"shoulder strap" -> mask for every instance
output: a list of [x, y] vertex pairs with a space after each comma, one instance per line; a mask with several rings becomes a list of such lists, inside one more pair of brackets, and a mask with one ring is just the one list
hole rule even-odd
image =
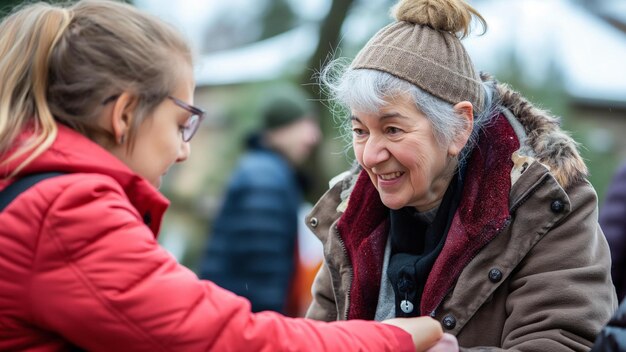
[[62, 175], [65, 173], [59, 172], [47, 172], [45, 173], [38, 173], [25, 176], [17, 180], [0, 192], [0, 213], [8, 205], [18, 196], [23, 192], [40, 181], [49, 178]]

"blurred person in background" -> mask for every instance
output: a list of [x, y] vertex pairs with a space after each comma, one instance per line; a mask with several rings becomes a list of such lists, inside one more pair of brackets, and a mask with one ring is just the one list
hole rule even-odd
[[394, 317], [432, 316], [442, 323], [446, 336], [468, 350], [563, 351], [587, 351], [617, 306], [615, 292], [611, 282], [609, 249], [598, 223], [597, 196], [587, 177], [587, 170], [575, 141], [559, 128], [559, 119], [537, 108], [513, 90], [485, 75], [480, 78], [460, 40], [469, 34], [472, 18], [487, 26], [478, 12], [462, 0], [401, 0], [394, 9], [395, 21], [375, 34], [346, 69], [341, 60], [332, 62], [321, 74], [322, 85], [348, 113], [340, 119], [350, 130], [357, 166], [339, 179], [308, 215], [308, 222], [325, 247], [325, 259], [314, 284], [314, 300], [306, 316], [318, 320], [371, 319], [382, 320]]
[[223, 204], [214, 222], [200, 270], [202, 278], [208, 279], [229, 290], [249, 299], [254, 312], [269, 310], [297, 316], [297, 296], [290, 293], [297, 289], [295, 277], [298, 261], [297, 255], [298, 211], [302, 203], [305, 177], [298, 169], [308, 158], [321, 137], [316, 115], [304, 99], [284, 95], [270, 98], [266, 106], [261, 109], [261, 127], [248, 138], [245, 152], [232, 175], [225, 194]]
[[191, 141], [205, 113], [192, 105], [195, 88], [191, 53], [186, 42], [175, 29], [125, 3], [100, 0], [85, 0], [66, 7], [39, 3], [23, 6], [0, 23], [0, 217], [0, 350], [23, 351], [62, 351], [73, 350], [104, 351], [306, 351], [397, 351], [422, 351], [442, 337], [441, 326], [431, 318], [389, 320], [385, 324], [361, 321], [329, 324], [302, 319], [290, 319], [273, 312], [252, 314], [249, 301], [202, 279], [180, 264], [156, 242], [162, 219], [169, 202], [158, 190], [163, 176], [174, 164], [188, 159]]
[[610, 320], [597, 337], [591, 352], [622, 352], [626, 351], [626, 300], [622, 300], [618, 309]]
[[612, 278], [617, 292], [618, 300], [623, 300], [626, 295], [626, 163], [617, 170], [609, 187], [606, 193], [604, 204], [600, 209], [599, 221], [610, 248], [612, 261]]

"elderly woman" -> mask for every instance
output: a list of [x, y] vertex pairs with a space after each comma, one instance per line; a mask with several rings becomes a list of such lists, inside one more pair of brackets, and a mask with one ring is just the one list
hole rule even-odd
[[319, 320], [368, 319], [429, 315], [439, 320], [447, 332], [457, 337], [460, 347], [482, 346], [480, 350], [553, 351], [588, 350], [598, 333], [617, 306], [611, 280], [609, 250], [597, 221], [597, 195], [586, 178], [587, 170], [574, 141], [560, 129], [558, 119], [533, 106], [519, 94], [488, 77], [479, 77], [460, 40], [468, 34], [472, 16], [486, 26], [482, 17], [465, 2], [450, 0], [403, 0], [395, 8], [396, 21], [379, 31], [366, 45], [348, 68], [338, 74], [336, 61], [324, 70], [321, 81], [337, 101], [351, 112], [346, 122], [352, 129], [352, 145], [359, 166], [345, 175], [321, 198], [307, 219], [310, 226], [324, 244], [325, 261], [313, 286], [314, 299], [307, 316]]

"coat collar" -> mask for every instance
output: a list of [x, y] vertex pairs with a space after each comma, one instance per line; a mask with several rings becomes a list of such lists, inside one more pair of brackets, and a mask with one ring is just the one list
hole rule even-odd
[[560, 128], [560, 118], [551, 114], [547, 111], [536, 107], [515, 90], [511, 89], [508, 85], [496, 82], [489, 74], [482, 74], [481, 78], [495, 88], [500, 104], [510, 110], [524, 128], [527, 138], [519, 151], [519, 155], [529, 157], [543, 164], [552, 174], [564, 190], [571, 185], [583, 180], [588, 176], [588, 170], [578, 150], [579, 143]]
[[[153, 186], [146, 180], [132, 171], [122, 162], [103, 148], [79, 133], [66, 126], [58, 124], [58, 133], [52, 145], [20, 171], [17, 176], [38, 173], [54, 171], [68, 173], [95, 173], [109, 176], [121, 185], [129, 200], [137, 210], [156, 237], [159, 231], [163, 215], [169, 205], [169, 201]], [[12, 161], [2, 171], [2, 177], [6, 178], [26, 157], [22, 157]], [[29, 133], [25, 132], [18, 141], [28, 137]]]

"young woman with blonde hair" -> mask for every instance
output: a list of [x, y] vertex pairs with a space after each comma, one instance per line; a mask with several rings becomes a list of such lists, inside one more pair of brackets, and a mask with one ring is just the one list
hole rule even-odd
[[178, 33], [168, 26], [126, 4], [99, 0], [86, 0], [65, 8], [37, 2], [13, 13], [0, 24], [0, 196], [4, 201], [0, 216], [0, 350], [68, 350], [76, 347], [90, 351], [309, 350], [422, 350], [436, 342], [442, 330], [432, 318], [391, 320], [384, 324], [362, 321], [330, 324], [298, 319], [288, 319], [274, 313], [251, 314], [248, 301], [199, 278], [179, 264], [155, 240], [168, 202], [158, 191], [162, 177], [174, 163], [185, 161], [190, 152], [189, 143], [205, 113], [192, 105], [194, 87], [190, 49]]

